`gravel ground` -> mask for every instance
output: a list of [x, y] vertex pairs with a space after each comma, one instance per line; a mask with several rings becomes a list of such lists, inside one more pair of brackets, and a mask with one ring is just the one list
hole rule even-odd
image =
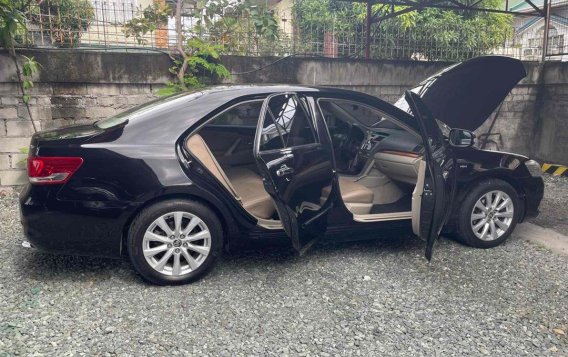
[[553, 229], [563, 234], [568, 235], [568, 177], [553, 176], [546, 174], [543, 176], [545, 183], [545, 194], [540, 206], [541, 212], [538, 217], [528, 220], [543, 227]]
[[147, 285], [136, 275], [128, 262], [88, 258], [52, 256], [21, 248], [22, 233], [18, 219], [15, 196], [11, 195], [0, 199], [0, 355], [199, 355], [224, 356], [249, 355], [425, 355], [429, 356], [502, 355], [543, 355], [568, 356], [568, 259], [512, 237], [505, 245], [489, 250], [470, 249], [447, 239], [439, 240], [431, 265], [423, 257], [423, 244], [416, 239], [384, 240], [360, 243], [322, 244], [300, 259], [285, 246], [255, 244], [224, 258], [209, 276], [193, 285], [166, 288]]

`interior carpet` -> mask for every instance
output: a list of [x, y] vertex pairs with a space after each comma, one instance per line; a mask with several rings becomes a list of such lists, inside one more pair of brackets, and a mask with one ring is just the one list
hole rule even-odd
[[411, 195], [406, 195], [401, 198], [397, 201], [387, 204], [375, 204], [372, 208], [370, 214], [392, 213], [395, 212], [407, 212], [411, 211], [411, 207], [412, 197]]

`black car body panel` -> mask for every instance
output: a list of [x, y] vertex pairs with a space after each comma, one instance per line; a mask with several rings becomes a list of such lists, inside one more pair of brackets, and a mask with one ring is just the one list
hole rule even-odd
[[[423, 81], [411, 91], [419, 94], [436, 119], [440, 120], [452, 128], [460, 128], [473, 131], [480, 127], [490, 115], [503, 101], [517, 83], [526, 76], [526, 71], [521, 61], [512, 58], [500, 56], [480, 56], [445, 69]], [[402, 97], [397, 104], [406, 110], [407, 106]]]
[[[85, 162], [66, 184], [58, 185], [26, 185], [20, 196], [21, 216], [26, 236], [34, 247], [44, 251], [56, 253], [118, 257], [122, 254], [123, 240], [130, 223], [143, 208], [157, 201], [173, 197], [185, 197], [203, 202], [219, 215], [230, 244], [238, 237], [251, 238], [282, 236], [285, 232], [262, 229], [257, 223], [198, 162], [193, 161], [183, 144], [188, 135], [217, 113], [237, 102], [253, 99], [264, 99], [272, 93], [293, 92], [314, 97], [341, 98], [359, 101], [379, 109], [417, 131], [417, 123], [411, 115], [377, 98], [364, 94], [340, 89], [291, 86], [240, 86], [216, 87], [198, 92], [180, 95], [129, 111], [113, 119], [112, 125], [79, 126], [38, 133], [33, 136], [30, 146], [30, 155], [47, 156], [81, 156]], [[534, 215], [542, 197], [543, 188], [542, 179], [532, 177], [522, 163], [528, 159], [518, 155], [467, 148], [456, 150], [458, 191], [486, 175], [498, 175], [511, 182], [524, 197], [525, 215]], [[356, 222], [338, 195], [332, 193], [331, 199], [334, 203], [328, 213], [328, 235], [350, 232], [349, 240], [412, 232], [408, 220], [368, 223]]]
[[[522, 202], [522, 211], [520, 217], [521, 222], [527, 217], [533, 217], [538, 215], [538, 207], [544, 195], [544, 183], [541, 177], [535, 177], [531, 175], [524, 164], [529, 158], [521, 155], [496, 151], [483, 150], [476, 148], [456, 149], [457, 165], [457, 192], [463, 196], [469, 186], [470, 187], [476, 182], [489, 178], [497, 178], [507, 182], [513, 186], [517, 191]], [[458, 198], [458, 202], [462, 198]], [[453, 214], [457, 214], [456, 210]]]

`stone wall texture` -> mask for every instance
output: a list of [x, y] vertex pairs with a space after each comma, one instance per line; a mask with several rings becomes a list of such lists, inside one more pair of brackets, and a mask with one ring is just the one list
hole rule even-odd
[[[156, 90], [169, 80], [169, 58], [162, 53], [136, 53], [65, 50], [51, 51], [29, 50], [21, 53], [35, 58], [42, 66], [31, 92], [30, 108], [37, 127], [41, 130], [82, 123], [91, 123], [152, 99]], [[525, 63], [528, 75], [510, 94], [499, 109], [478, 131], [481, 143], [487, 140], [486, 147], [525, 154], [547, 162], [568, 164], [568, 63], [548, 63], [543, 66], [533, 63]], [[337, 87], [365, 92], [392, 102], [396, 101], [404, 91], [450, 64], [441, 62], [399, 61], [379, 61], [293, 57], [282, 60], [275, 58], [253, 58], [229, 56], [222, 59], [233, 75], [227, 83], [283, 83]], [[15, 66], [5, 52], [0, 51], [0, 191], [25, 183], [25, 154], [33, 129], [27, 110], [21, 98], [15, 76]]]

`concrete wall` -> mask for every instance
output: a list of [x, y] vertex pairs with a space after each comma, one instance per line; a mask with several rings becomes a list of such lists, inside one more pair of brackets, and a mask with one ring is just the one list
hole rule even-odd
[[[32, 116], [39, 130], [45, 130], [71, 124], [91, 123], [99, 119], [107, 117], [138, 104], [142, 104], [155, 97], [153, 93], [155, 88], [161, 86], [168, 80], [168, 69], [170, 65], [167, 56], [155, 53], [147, 53], [135, 55], [126, 53], [103, 53], [88, 51], [24, 51], [25, 56], [33, 56], [42, 66], [31, 91], [30, 105]], [[0, 52], [0, 190], [26, 182], [25, 165], [26, 155], [20, 152], [28, 146], [33, 130], [26, 107], [23, 103], [16, 79], [15, 65], [5, 52]]]
[[[114, 114], [134, 105], [143, 103], [154, 97], [154, 91], [168, 80], [169, 57], [158, 53], [124, 53], [69, 50], [71, 51], [25, 51], [25, 55], [34, 57], [43, 67], [35, 81], [30, 104], [34, 119], [41, 130], [77, 123], [88, 123]], [[568, 123], [568, 63], [550, 63], [545, 66], [545, 77], [540, 76], [542, 68], [535, 64], [526, 64], [529, 74], [508, 97], [501, 108], [491, 132], [489, 147], [519, 152], [552, 162], [568, 164]], [[278, 58], [258, 58], [226, 57], [222, 60], [234, 75], [228, 82], [239, 83], [286, 83], [331, 86], [362, 91], [393, 102], [408, 88], [448, 65], [440, 62], [394, 61], [377, 61], [311, 58], [289, 58], [273, 64]], [[27, 147], [33, 130], [16, 84], [14, 65], [5, 52], [0, 52], [0, 190], [26, 181], [23, 162], [26, 156], [19, 151]], [[486, 132], [491, 125], [491, 117], [477, 134]]]
[[535, 116], [535, 149], [534, 153], [535, 157], [547, 160], [548, 162], [564, 164], [568, 166], [568, 62], [557, 63], [548, 63], [545, 69], [542, 89], [539, 94], [540, 96], [537, 106], [538, 115]]

